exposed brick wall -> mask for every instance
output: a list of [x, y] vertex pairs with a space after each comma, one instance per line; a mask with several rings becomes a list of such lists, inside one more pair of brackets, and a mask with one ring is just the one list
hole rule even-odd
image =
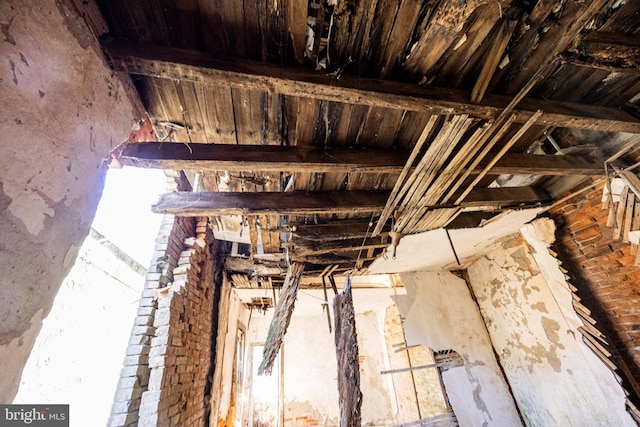
[[583, 304], [591, 310], [593, 316], [600, 324], [629, 370], [636, 382], [640, 382], [640, 268], [634, 266], [635, 256], [631, 254], [631, 245], [613, 239], [613, 228], [606, 225], [608, 213], [608, 209], [603, 209], [601, 201], [604, 183], [589, 191], [569, 200], [549, 212], [557, 224], [558, 250], [565, 265], [573, 277]]
[[174, 270], [178, 263], [183, 247], [183, 240], [195, 234], [195, 224], [193, 218], [182, 218], [170, 216], [164, 216], [156, 241], [152, 264], [147, 273], [144, 288], [142, 293], [129, 344], [120, 375], [120, 379], [114, 400], [109, 426], [137, 425], [142, 395], [148, 388], [150, 371], [149, 362], [149, 355], [151, 348], [151, 340], [157, 330], [154, 322], [158, 305], [156, 299], [158, 289], [167, 287], [174, 279]]
[[198, 223], [198, 232], [195, 237], [185, 238], [177, 267], [173, 270], [174, 280], [168, 288], [160, 290], [154, 324], [156, 331], [151, 343], [149, 363], [151, 369], [148, 390], [142, 396], [138, 425], [143, 426], [170, 425], [195, 426], [204, 425], [205, 403], [209, 399], [205, 395], [205, 387], [210, 368], [211, 356], [212, 307], [214, 288], [214, 265], [212, 261], [212, 233], [207, 231], [206, 220]]
[[[137, 315], [135, 319], [114, 399], [108, 426], [133, 426], [138, 425], [139, 413], [143, 395], [148, 389], [150, 373], [149, 358], [151, 347], [151, 341], [156, 332], [154, 322], [158, 306], [157, 299], [158, 289], [164, 288], [174, 281], [174, 270], [178, 265], [183, 247], [183, 243], [186, 238], [195, 236], [195, 220], [191, 218], [184, 218], [167, 215], [163, 218], [157, 237], [151, 264], [145, 279], [145, 284], [140, 300]], [[188, 182], [183, 176], [177, 174], [169, 182], [169, 187], [179, 190], [190, 190]]]

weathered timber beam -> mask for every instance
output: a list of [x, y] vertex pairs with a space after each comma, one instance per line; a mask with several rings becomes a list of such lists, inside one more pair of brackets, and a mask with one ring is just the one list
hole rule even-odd
[[305, 266], [294, 262], [289, 266], [279, 300], [275, 308], [274, 314], [269, 329], [263, 351], [263, 358], [258, 370], [258, 374], [262, 375], [263, 373], [270, 374], [275, 360], [277, 356], [290, 321], [294, 308], [301, 277]]
[[549, 197], [547, 193], [540, 189], [533, 187], [510, 187], [488, 188], [478, 188], [476, 187], [467, 195], [460, 205], [465, 208], [489, 206], [491, 207], [500, 206], [504, 207], [513, 206], [517, 206], [521, 204], [531, 204], [549, 201]]
[[[484, 119], [495, 119], [510, 101], [510, 97], [490, 94], [485, 96], [480, 104], [471, 104], [469, 92], [408, 84], [399, 82], [342, 75], [340, 79], [321, 72], [236, 59], [225, 61], [202, 52], [146, 44], [111, 40], [102, 44], [114, 68], [132, 74], [253, 90], [296, 96], [302, 96], [329, 101], [438, 114], [465, 114]], [[640, 133], [640, 121], [621, 110], [607, 107], [525, 98], [514, 112], [516, 122], [525, 123], [538, 109], [545, 112], [535, 121], [538, 125]]]
[[[272, 214], [304, 215], [315, 214], [347, 214], [381, 212], [389, 195], [388, 191], [336, 191], [314, 192], [295, 191], [286, 193], [278, 192], [176, 192], [163, 194], [158, 203], [152, 206], [152, 212], [182, 216], [239, 215]], [[505, 187], [503, 188], [474, 188], [460, 205], [464, 207], [502, 207], [548, 201], [548, 195], [541, 190], [530, 187]]]
[[[505, 153], [490, 170], [490, 174], [520, 174], [543, 175], [557, 175], [561, 176], [572, 175], [580, 175], [601, 176], [605, 175], [604, 165], [593, 161], [583, 156], [575, 155], [541, 155], [525, 154]], [[490, 153], [479, 165], [477, 169], [473, 172], [477, 174], [492, 157]]]
[[[367, 219], [361, 220], [339, 220], [324, 224], [294, 224], [293, 235], [298, 238], [312, 241], [321, 242], [345, 239], [361, 239], [366, 235], [370, 236], [372, 229]], [[380, 235], [385, 235], [391, 230], [388, 224]]]
[[260, 145], [242, 145], [193, 143], [187, 144], [173, 143], [146, 142], [127, 144], [118, 159], [121, 164], [129, 166], [164, 169], [230, 170], [312, 172], [354, 172], [399, 173], [409, 156], [402, 150], [350, 149], [340, 149], [322, 150], [312, 147]]
[[226, 270], [229, 271], [242, 272], [248, 274], [256, 274], [259, 276], [280, 276], [286, 274], [286, 268], [278, 265], [278, 263], [271, 262], [265, 263], [255, 263], [251, 260], [247, 258], [226, 256], [224, 265]]
[[201, 193], [187, 192], [175, 192], [162, 195], [159, 202], [151, 208], [154, 212], [184, 216], [230, 215], [255, 214], [286, 214], [290, 215], [368, 213], [380, 211], [384, 205], [388, 196], [388, 192], [382, 191], [343, 191], [311, 192], [298, 191], [294, 192], [205, 192]]
[[[290, 256], [292, 261], [293, 261], [319, 265], [334, 265], [347, 266], [352, 269], [357, 258], [356, 256], [351, 257], [343, 256], [339, 256], [330, 254], [326, 254], [314, 256], [298, 256], [294, 254]], [[376, 257], [370, 257], [362, 256], [358, 259], [361, 261], [372, 261], [376, 259]]]
[[357, 239], [351, 239], [321, 242], [304, 241], [297, 238], [294, 242], [294, 251], [299, 256], [311, 256], [333, 253], [355, 251], [384, 248], [390, 245], [390, 243], [381, 243], [381, 240], [378, 236], [377, 238]]
[[[211, 170], [215, 171], [224, 170], [311, 172], [343, 172], [400, 173], [409, 156], [408, 152], [396, 150], [378, 150], [374, 149], [360, 150], [339, 149], [323, 150], [307, 147], [293, 147], [261, 145], [238, 145], [193, 143], [189, 144], [175, 143], [146, 142], [127, 144], [118, 159], [122, 165], [162, 169]], [[582, 156], [574, 155], [539, 155], [506, 153], [490, 171], [495, 174], [569, 175], [573, 174], [592, 175], [604, 175], [604, 167]], [[481, 171], [489, 160], [479, 163], [474, 173]]]

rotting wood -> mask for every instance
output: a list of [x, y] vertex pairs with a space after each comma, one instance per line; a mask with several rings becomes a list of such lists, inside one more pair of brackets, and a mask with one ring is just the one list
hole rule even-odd
[[[468, 92], [424, 86], [408, 85], [404, 83], [344, 75], [339, 79], [317, 72], [237, 59], [230, 61], [221, 60], [202, 52], [122, 41], [106, 41], [102, 44], [113, 65], [118, 71], [167, 79], [190, 81], [205, 84], [271, 92], [294, 96], [302, 94], [310, 98], [375, 107], [407, 110], [436, 114], [465, 114], [484, 119], [495, 119], [511, 101], [511, 97], [492, 94], [485, 96], [481, 104], [469, 104], [470, 96]], [[514, 111], [514, 121], [522, 123], [530, 119], [537, 109], [545, 112], [537, 121], [538, 125], [579, 128], [596, 130], [640, 133], [640, 121], [619, 109], [573, 103], [533, 99], [529, 98], [519, 103], [519, 109]]]
[[259, 276], [280, 276], [286, 273], [286, 269], [281, 267], [276, 263], [273, 262], [269, 263], [255, 263], [247, 258], [227, 256], [225, 260], [225, 269], [228, 271], [242, 272], [246, 274], [255, 274]]
[[497, 67], [504, 54], [504, 52], [514, 30], [517, 21], [504, 19], [500, 24], [498, 31], [492, 43], [479, 76], [471, 93], [471, 103], [480, 103], [483, 98], [488, 86]]
[[295, 253], [300, 256], [305, 255], [316, 255], [329, 253], [362, 250], [373, 248], [383, 248], [389, 245], [386, 243], [382, 243], [379, 237], [378, 238], [356, 239], [345, 239], [327, 242], [310, 242], [299, 239], [295, 239], [293, 243]]
[[264, 347], [263, 354], [263, 359], [258, 369], [258, 375], [270, 374], [275, 360], [279, 351], [293, 312], [296, 298], [301, 276], [304, 270], [304, 264], [294, 262], [289, 266], [283, 287], [280, 293], [280, 298], [276, 307]]
[[[322, 242], [351, 239], [360, 239], [364, 238], [369, 227], [369, 219], [363, 219], [361, 220], [338, 220], [323, 224], [292, 224], [292, 232], [295, 237], [309, 241]], [[385, 225], [380, 236], [385, 236], [390, 229], [389, 225]]]
[[428, 201], [422, 200], [425, 193], [437, 178], [449, 157], [473, 122], [467, 115], [454, 117], [444, 125], [442, 129], [431, 143], [410, 177], [397, 194], [398, 201], [402, 200], [400, 206], [399, 213], [394, 231], [399, 231], [405, 234], [411, 233], [414, 225], [422, 216], [428, 206]]
[[353, 304], [350, 275], [346, 274], [344, 287], [341, 293], [335, 296], [333, 303], [334, 309], [335, 333], [335, 341], [337, 361], [337, 370], [340, 416], [339, 427], [361, 427], [361, 416], [362, 394], [360, 390], [360, 384], [359, 355], [355, 319], [355, 310]]
[[592, 60], [595, 66], [608, 66], [612, 65], [618, 67], [622, 70], [635, 71], [640, 67], [640, 40], [637, 34], [631, 34], [595, 31], [587, 34], [578, 45], [576, 49], [580, 56], [585, 56]]

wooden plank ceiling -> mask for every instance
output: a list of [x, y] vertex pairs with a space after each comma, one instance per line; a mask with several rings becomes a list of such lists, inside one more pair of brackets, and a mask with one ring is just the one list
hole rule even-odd
[[107, 60], [122, 77], [132, 81], [149, 114], [159, 140], [124, 147], [118, 161], [128, 165], [184, 170], [194, 177], [194, 193], [165, 195], [154, 209], [159, 212], [209, 216], [220, 234], [239, 243], [241, 258], [227, 264], [231, 271], [254, 274], [254, 283], [267, 286], [280, 279], [288, 259], [307, 262], [306, 274], [357, 267], [366, 273], [366, 266], [386, 249], [389, 230], [410, 234], [457, 224], [473, 225], [505, 209], [544, 204], [603, 171], [602, 154], [617, 149], [615, 136], [621, 132], [640, 134], [640, 2], [619, 0], [554, 1], [402, 0], [338, 0], [152, 1], [97, 0], [107, 26], [101, 35]]

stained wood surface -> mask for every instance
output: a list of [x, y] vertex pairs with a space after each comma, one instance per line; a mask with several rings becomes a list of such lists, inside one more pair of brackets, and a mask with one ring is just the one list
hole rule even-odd
[[355, 312], [352, 295], [350, 278], [348, 274], [345, 279], [345, 284], [342, 292], [335, 296], [333, 301], [335, 325], [335, 346], [337, 362], [337, 371], [340, 417], [340, 427], [359, 427], [361, 423], [361, 416], [362, 394], [360, 390], [360, 381], [359, 354], [355, 318]]
[[271, 374], [272, 367], [280, 349], [294, 309], [301, 277], [305, 266], [303, 263], [294, 263], [289, 266], [282, 289], [279, 295], [279, 300], [275, 308], [274, 314], [269, 329], [263, 350], [263, 359], [258, 369], [258, 375]]
[[[297, 191], [288, 193], [274, 192], [224, 192], [214, 193], [176, 192], [163, 194], [158, 203], [152, 206], [152, 212], [159, 213], [186, 216], [234, 215], [273, 213], [295, 215], [315, 214], [368, 213], [382, 211], [389, 195], [388, 191], [344, 191], [310, 192]], [[469, 192], [468, 196], [459, 204], [463, 207], [500, 207], [548, 201], [548, 195], [542, 190], [531, 187], [499, 187], [497, 188], [476, 188]]]
[[[296, 68], [275, 66], [267, 64], [236, 60], [224, 61], [201, 52], [124, 42], [109, 41], [102, 44], [117, 69], [131, 73], [174, 80], [189, 81], [203, 84], [228, 86], [241, 90], [262, 91], [297, 96], [302, 94], [309, 98], [375, 107], [416, 111], [443, 114], [466, 114], [485, 119], [495, 118], [509, 102], [511, 98], [495, 95], [486, 95], [482, 104], [469, 104], [470, 94], [460, 91], [448, 90], [431, 87], [406, 85], [398, 82], [344, 76], [337, 80], [326, 74]], [[640, 121], [629, 115], [616, 109], [556, 101], [552, 102], [538, 99], [525, 99], [519, 105], [515, 118], [517, 122], [526, 122], [537, 109], [545, 112], [536, 123], [543, 125], [613, 131], [640, 133]]]

